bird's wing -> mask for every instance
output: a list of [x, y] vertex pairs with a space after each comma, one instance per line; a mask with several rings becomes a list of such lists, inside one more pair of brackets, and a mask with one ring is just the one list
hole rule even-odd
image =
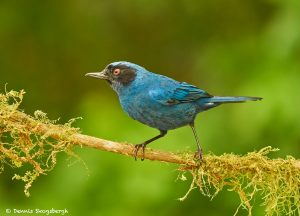
[[153, 99], [163, 104], [168, 105], [173, 105], [181, 103], [186, 103], [195, 101], [201, 98], [208, 98], [213, 96], [209, 94], [209, 93], [194, 86], [184, 82], [180, 83], [178, 82], [174, 85], [166, 86], [166, 88], [160, 88], [153, 90], [152, 89], [149, 93], [152, 99]]

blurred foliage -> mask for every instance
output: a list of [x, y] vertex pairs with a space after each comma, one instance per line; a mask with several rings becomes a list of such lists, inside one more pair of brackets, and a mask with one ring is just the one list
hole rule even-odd
[[[88, 79], [83, 76], [86, 72], [99, 70], [112, 61], [127, 60], [140, 64], [152, 71], [194, 84], [215, 95], [239, 95], [260, 96], [264, 98], [263, 102], [231, 105], [225, 105], [200, 115], [196, 123], [205, 150], [220, 154], [224, 152], [244, 153], [269, 145], [282, 150], [278, 153], [273, 153], [274, 157], [290, 154], [299, 159], [300, 132], [299, 112], [300, 72], [300, 2], [296, 0], [278, 1], [274, 0], [236, 1], [170, 1], [121, 0], [105, 1], [86, 0], [48, 1], [29, 0], [25, 1], [1, 0], [0, 8], [0, 87], [9, 82], [8, 88], [25, 89], [30, 94], [21, 108], [30, 113], [37, 109], [48, 111], [50, 119], [62, 118], [63, 122], [74, 116], [84, 117], [77, 125], [86, 133], [109, 139], [138, 143], [158, 132], [128, 118], [120, 108], [116, 95], [106, 84], [97, 80]], [[211, 202], [195, 190], [185, 202], [179, 203], [176, 199], [184, 194], [189, 187], [189, 183], [173, 182], [176, 177], [175, 167], [148, 162], [136, 162], [130, 158], [93, 150], [78, 149], [78, 153], [86, 162], [89, 168], [89, 175], [81, 164], [75, 164], [69, 168], [65, 157], [58, 158], [62, 163], [46, 178], [41, 178], [31, 191], [32, 197], [26, 199], [22, 192], [22, 184], [10, 180], [11, 173], [1, 174], [0, 183], [0, 210], [7, 208], [68, 208], [72, 215], [160, 215], [205, 214], [209, 215], [234, 214], [239, 198], [223, 192]], [[188, 148], [195, 149], [195, 144], [189, 128], [183, 128], [169, 133], [167, 137], [152, 144], [152, 148], [168, 149], [178, 151]], [[259, 206], [253, 209], [255, 215], [265, 215]]]

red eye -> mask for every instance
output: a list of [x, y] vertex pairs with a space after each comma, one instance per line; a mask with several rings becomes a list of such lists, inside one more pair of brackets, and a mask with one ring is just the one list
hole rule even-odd
[[120, 73], [121, 72], [119, 68], [118, 68], [114, 70], [113, 73], [115, 76], [118, 76]]

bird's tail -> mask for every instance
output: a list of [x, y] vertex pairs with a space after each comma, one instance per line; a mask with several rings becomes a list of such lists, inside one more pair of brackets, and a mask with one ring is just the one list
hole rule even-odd
[[237, 103], [249, 101], [253, 101], [262, 100], [262, 98], [258, 97], [248, 97], [240, 96], [236, 97], [226, 96], [222, 97], [224, 96], [215, 96], [210, 98], [209, 102], [216, 103]]

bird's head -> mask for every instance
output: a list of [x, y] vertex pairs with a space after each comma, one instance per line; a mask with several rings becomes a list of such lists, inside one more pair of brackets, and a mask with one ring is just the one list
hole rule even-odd
[[139, 74], [146, 70], [142, 67], [133, 63], [128, 62], [124, 61], [118, 61], [120, 62], [115, 62], [111, 63], [104, 68], [101, 72], [95, 72], [87, 73], [86, 76], [94, 77], [108, 81], [109, 83], [114, 89], [121, 86], [127, 86], [137, 78]]

